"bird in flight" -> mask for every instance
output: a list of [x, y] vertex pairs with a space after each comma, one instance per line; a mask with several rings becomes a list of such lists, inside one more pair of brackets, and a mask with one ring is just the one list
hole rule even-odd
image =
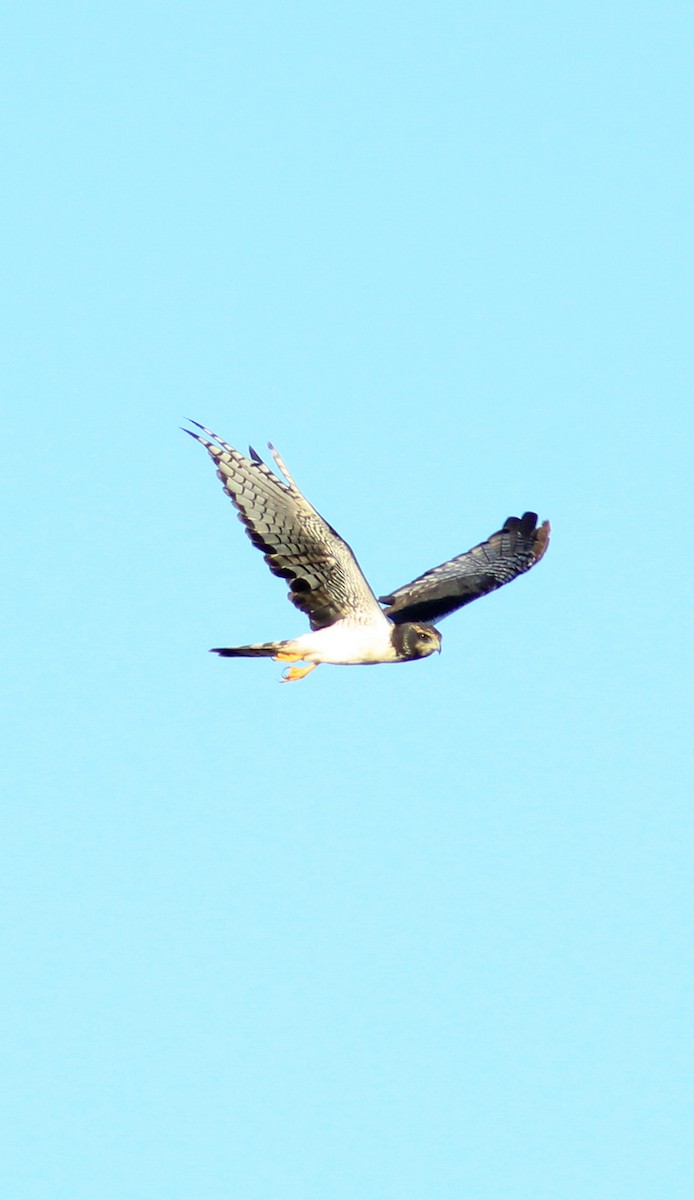
[[551, 532], [548, 520], [537, 526], [537, 514], [529, 512], [507, 519], [502, 528], [474, 548], [430, 570], [411, 582], [377, 599], [360, 568], [351, 548], [302, 495], [274, 446], [268, 445], [282, 478], [250, 447], [248, 458], [198, 422], [189, 421], [199, 431], [183, 430], [205, 447], [215, 465], [218, 476], [253, 544], [261, 550], [272, 573], [289, 581], [289, 600], [309, 618], [311, 632], [290, 639], [211, 650], [222, 657], [270, 657], [286, 665], [283, 682], [298, 681], [322, 663], [342, 665], [409, 662], [441, 650], [441, 636], [435, 624], [461, 607], [507, 583], [534, 566], [545, 553]]

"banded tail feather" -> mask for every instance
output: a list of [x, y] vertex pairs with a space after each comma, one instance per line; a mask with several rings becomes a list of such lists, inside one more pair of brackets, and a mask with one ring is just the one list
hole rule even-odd
[[275, 642], [256, 644], [252, 644], [243, 646], [219, 648], [213, 648], [209, 651], [223, 657], [274, 657], [287, 645], [286, 641]]

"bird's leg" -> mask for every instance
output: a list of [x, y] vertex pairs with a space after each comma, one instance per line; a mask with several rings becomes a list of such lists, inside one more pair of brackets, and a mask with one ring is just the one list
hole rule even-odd
[[303, 678], [313, 670], [319, 664], [315, 663], [311, 663], [302, 667], [296, 666], [291, 666], [286, 669], [280, 682], [292, 682], [297, 681]]
[[[292, 682], [300, 680], [313, 670], [317, 663], [307, 663], [306, 665], [300, 666], [291, 666], [286, 669], [280, 682]], [[278, 649], [277, 653], [273, 656], [274, 661], [293, 664], [298, 663], [306, 663], [304, 655], [288, 648]]]

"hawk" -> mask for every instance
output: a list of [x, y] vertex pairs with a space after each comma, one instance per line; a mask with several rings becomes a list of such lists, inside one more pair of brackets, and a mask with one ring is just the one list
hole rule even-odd
[[441, 635], [434, 624], [456, 610], [507, 583], [534, 566], [545, 553], [551, 532], [548, 520], [537, 526], [537, 514], [529, 512], [507, 519], [502, 528], [474, 548], [430, 570], [409, 583], [377, 599], [360, 568], [351, 548], [302, 495], [274, 446], [268, 445], [282, 478], [250, 447], [248, 458], [198, 422], [190, 421], [200, 432], [183, 430], [205, 447], [215, 465], [218, 476], [253, 544], [261, 550], [271, 571], [289, 582], [289, 600], [309, 618], [311, 632], [286, 640], [214, 649], [210, 651], [224, 657], [270, 657], [286, 665], [283, 682], [298, 681], [322, 663], [345, 665], [409, 662], [441, 651]]

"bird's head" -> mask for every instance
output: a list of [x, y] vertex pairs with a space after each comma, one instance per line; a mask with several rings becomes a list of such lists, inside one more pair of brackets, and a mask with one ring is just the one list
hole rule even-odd
[[415, 622], [406, 622], [395, 626], [393, 633], [393, 643], [398, 654], [400, 661], [408, 661], [429, 656], [435, 652], [440, 652], [442, 639], [439, 631], [432, 625]]

